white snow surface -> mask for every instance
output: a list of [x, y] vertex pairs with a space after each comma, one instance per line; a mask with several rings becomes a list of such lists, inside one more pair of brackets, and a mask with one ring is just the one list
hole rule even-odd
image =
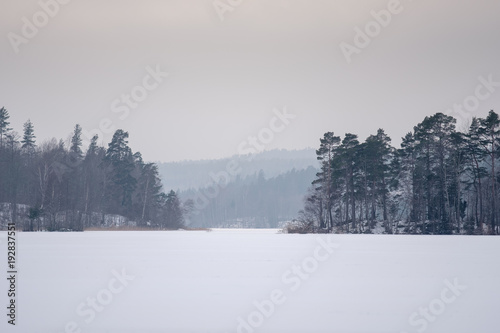
[[[472, 236], [348, 235], [302, 235], [282, 234], [275, 230], [216, 229], [212, 231], [114, 231], [71, 233], [17, 233], [18, 284], [16, 327], [7, 323], [7, 280], [2, 278], [0, 284], [1, 319], [0, 332], [53, 333], [63, 332], [128, 333], [170, 332], [243, 333], [285, 332], [290, 333], [419, 332], [487, 333], [500, 332], [499, 312], [500, 308], [500, 237]], [[1, 231], [0, 238], [3, 276], [7, 275], [7, 233]], [[97, 299], [98, 311], [86, 303], [91, 298]], [[123, 273], [131, 278], [121, 283], [115, 276]], [[427, 319], [418, 310], [430, 308]], [[459, 290], [451, 290], [449, 285], [460, 285]], [[271, 303], [278, 298], [280, 304]]]

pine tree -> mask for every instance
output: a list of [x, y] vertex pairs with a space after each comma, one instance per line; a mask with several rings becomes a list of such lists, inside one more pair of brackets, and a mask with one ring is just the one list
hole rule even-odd
[[177, 195], [172, 189], [166, 196], [164, 207], [164, 211], [166, 223], [166, 227], [169, 228], [176, 229], [180, 228], [184, 226], [184, 218], [180, 200]]
[[153, 215], [152, 213], [158, 204], [158, 197], [162, 188], [157, 164], [152, 163], [141, 164], [140, 176], [137, 187], [137, 195], [140, 206], [140, 218], [143, 223], [153, 219]]
[[86, 157], [87, 156], [91, 155], [90, 156], [94, 155], [97, 151], [98, 146], [97, 145], [98, 135], [94, 135], [92, 138], [86, 153]]
[[110, 179], [112, 183], [110, 188], [111, 192], [107, 194], [110, 201], [115, 203], [114, 208], [119, 212], [126, 212], [132, 210], [132, 193], [135, 191], [137, 182], [132, 174], [135, 170], [134, 157], [130, 148], [128, 145], [128, 133], [120, 129], [115, 132], [106, 152], [105, 161], [110, 168], [109, 169]]
[[390, 176], [389, 173], [389, 167], [392, 157], [392, 152], [390, 144], [391, 140], [385, 133], [383, 129], [379, 129], [376, 135], [372, 135], [367, 138], [361, 149], [362, 155], [365, 162], [365, 192], [369, 192], [370, 202], [370, 220], [374, 221], [376, 217], [377, 202], [381, 202], [383, 220], [386, 224], [386, 230], [389, 231], [388, 220], [388, 186]]
[[73, 136], [72, 136], [70, 148], [70, 152], [74, 157], [75, 158], [79, 159], [82, 157], [83, 153], [81, 148], [82, 144], [81, 133], [82, 135], [82, 129], [80, 125], [76, 123], [74, 130]]
[[414, 222], [413, 228], [413, 232], [416, 232], [416, 226], [418, 222], [425, 219], [424, 198], [424, 193], [422, 177], [423, 170], [418, 160], [417, 140], [416, 140], [413, 132], [409, 132], [402, 139], [401, 147], [398, 151], [398, 155], [401, 161], [399, 183], [403, 190], [405, 201], [405, 209], [409, 209], [409, 222]]
[[3, 146], [3, 137], [7, 135], [11, 128], [9, 128], [10, 122], [7, 121], [10, 117], [8, 111], [4, 108], [6, 107], [2, 107], [1, 109], [0, 107], [0, 150]]
[[490, 170], [491, 207], [490, 222], [489, 229], [490, 227], [490, 234], [498, 233], [497, 226], [496, 208], [497, 195], [496, 186], [497, 178], [495, 162], [498, 156], [500, 133], [500, 117], [491, 109], [486, 119], [482, 119], [480, 131], [481, 135], [481, 143], [485, 153], [489, 156]]
[[431, 117], [433, 125], [432, 130], [434, 138], [434, 153], [436, 157], [436, 168], [434, 173], [437, 177], [436, 188], [437, 197], [434, 199], [437, 202], [436, 219], [439, 223], [439, 228], [438, 232], [441, 234], [450, 234], [452, 230], [451, 222], [450, 187], [453, 177], [453, 172], [449, 169], [450, 159], [453, 155], [454, 148], [452, 139], [455, 134], [455, 125], [456, 121], [453, 117], [444, 115], [443, 113], [437, 113]]
[[345, 187], [345, 220], [349, 232], [349, 221], [351, 222], [354, 229], [356, 228], [356, 192], [359, 163], [359, 143], [357, 135], [349, 133], [346, 133], [339, 148], [339, 156], [342, 162], [342, 170], [344, 171]]
[[474, 217], [479, 233], [483, 234], [484, 216], [483, 189], [482, 183], [482, 179], [486, 177], [487, 171], [483, 164], [484, 164], [484, 159], [486, 155], [485, 151], [481, 148], [481, 134], [480, 121], [478, 118], [474, 117], [469, 128], [466, 138], [467, 142], [466, 148], [466, 154], [470, 157], [469, 162], [470, 164], [469, 171], [472, 176], [472, 183], [474, 190]]
[[[320, 138], [320, 148], [316, 151], [317, 159], [321, 164], [321, 169], [319, 173], [317, 173], [317, 178], [312, 184], [317, 186], [315, 188], [318, 193], [318, 198], [322, 198], [320, 202], [318, 202], [320, 211], [320, 228], [326, 228], [330, 231], [334, 225], [332, 212], [334, 201], [334, 183], [332, 178], [333, 174], [332, 167], [334, 156], [341, 140], [339, 136], [334, 136], [334, 132], [327, 132], [321, 140]], [[323, 214], [323, 207], [326, 207], [326, 214]]]
[[22, 149], [26, 150], [29, 154], [30, 153], [34, 152], [36, 145], [34, 131], [34, 127], [31, 121], [28, 118], [28, 121], [24, 123], [23, 127], [24, 129], [23, 138], [21, 142], [22, 144]]
[[468, 142], [466, 133], [454, 132], [450, 136], [450, 140], [449, 155], [447, 159], [446, 166], [448, 183], [447, 186], [447, 193], [446, 208], [448, 211], [450, 228], [449, 233], [455, 232], [462, 233], [463, 221], [468, 203], [468, 199], [463, 197], [463, 185], [467, 183], [465, 179], [466, 178], [467, 168], [470, 164], [469, 160], [472, 158], [467, 153]]
[[104, 148], [97, 146], [98, 135], [94, 135], [92, 138], [82, 163], [83, 172], [82, 170], [83, 194], [83, 211], [86, 215], [85, 226], [89, 228], [92, 224], [90, 212], [94, 211], [96, 212], [100, 211], [102, 213], [105, 206], [104, 200], [102, 200], [106, 181], [104, 168], [100, 167], [105, 154]]

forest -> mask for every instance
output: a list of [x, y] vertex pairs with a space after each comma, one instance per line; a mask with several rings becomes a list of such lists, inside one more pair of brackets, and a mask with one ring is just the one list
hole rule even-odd
[[196, 189], [191, 189], [179, 192], [179, 197], [186, 200], [191, 200], [195, 203], [193, 212], [189, 216], [190, 225], [198, 227], [275, 228], [280, 228], [297, 216], [297, 212], [301, 209], [303, 198], [311, 181], [314, 179], [317, 169], [311, 166], [300, 170], [293, 169], [274, 177], [268, 177], [262, 169], [258, 172], [244, 177], [239, 176], [226, 184], [221, 185], [213, 184]]
[[120, 129], [116, 130], [107, 148], [98, 146], [98, 137], [94, 135], [88, 147], [82, 147], [82, 129], [80, 125], [75, 125], [69, 144], [61, 140], [52, 139], [37, 145], [34, 125], [29, 119], [24, 123], [22, 136], [10, 128], [9, 113], [3, 106], [0, 110], [0, 183], [0, 212], [4, 213], [25, 231], [80, 231], [90, 228], [121, 226], [158, 229], [175, 229], [183, 227], [185, 218], [193, 204], [189, 201], [182, 202], [174, 191], [164, 192], [156, 164], [144, 162], [139, 151], [134, 153], [128, 145], [128, 133]]
[[[122, 226], [157, 229], [175, 229], [191, 225], [206, 227], [280, 227], [284, 222], [294, 220], [287, 226], [287, 232], [435, 234], [499, 234], [500, 205], [498, 201], [500, 144], [500, 117], [492, 110], [485, 118], [473, 117], [466, 132], [456, 131], [456, 119], [440, 112], [427, 117], [403, 137], [399, 148], [392, 147], [390, 137], [381, 129], [361, 143], [356, 134], [346, 133], [343, 138], [331, 132], [325, 133], [316, 152], [319, 168], [307, 167], [266, 178], [262, 171], [236, 178], [222, 188], [215, 198], [209, 196], [200, 205], [200, 193], [210, 193], [210, 187], [185, 189], [181, 192], [164, 191], [157, 163], [146, 163], [139, 152], [133, 152], [128, 144], [129, 133], [118, 128], [106, 148], [98, 145], [98, 137], [94, 135], [88, 147], [82, 147], [82, 128], [77, 123], [67, 141], [53, 139], [37, 144], [34, 123], [25, 121], [21, 135], [9, 127], [9, 111], [0, 108], [0, 226], [10, 219], [20, 224], [24, 231], [80, 231], [85, 229]], [[304, 207], [297, 213], [302, 201]]]
[[497, 113], [490, 111], [486, 118], [473, 117], [465, 134], [456, 130], [456, 118], [440, 113], [427, 117], [403, 137], [400, 148], [391, 147], [391, 138], [381, 129], [361, 143], [355, 134], [348, 133], [342, 138], [331, 132], [325, 133], [316, 152], [321, 168], [311, 185], [298, 218], [289, 228], [289, 232], [374, 233], [378, 228], [378, 233], [439, 234], [479, 234], [498, 235], [500, 210], [498, 199], [499, 175], [497, 166], [500, 155], [500, 120]]

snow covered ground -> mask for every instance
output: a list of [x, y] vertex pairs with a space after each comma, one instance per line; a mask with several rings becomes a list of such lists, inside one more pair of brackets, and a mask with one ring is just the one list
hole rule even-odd
[[[7, 324], [7, 280], [2, 278], [0, 284], [1, 332], [51, 333], [66, 332], [124, 333], [175, 332], [251, 333], [256, 332], [346, 333], [359, 332], [423, 332], [484, 333], [500, 331], [499, 313], [500, 307], [500, 237], [361, 235], [283, 235], [274, 230], [219, 230], [211, 231], [42, 233], [18, 233], [17, 256], [19, 271], [16, 327]], [[0, 240], [1, 268], [6, 276], [6, 232], [1, 232]]]

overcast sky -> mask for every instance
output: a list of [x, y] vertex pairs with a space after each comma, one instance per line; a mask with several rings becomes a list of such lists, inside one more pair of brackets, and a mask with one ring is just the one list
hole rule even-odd
[[[399, 7], [392, 1], [355, 1], [219, 0], [217, 10], [212, 0], [114, 0], [73, 0], [57, 9], [48, 5], [53, 17], [44, 14], [38, 1], [1, 0], [0, 25], [0, 106], [5, 106], [11, 114], [11, 127], [22, 134], [22, 124], [29, 118], [34, 122], [38, 143], [53, 137], [67, 139], [76, 123], [80, 123], [86, 133], [121, 128], [129, 132], [131, 149], [142, 152], [147, 161], [170, 161], [226, 157], [249, 147], [248, 137], [262, 137], [256, 144], [265, 149], [281, 148], [296, 149], [318, 146], [319, 138], [328, 130], [342, 136], [347, 132], [358, 134], [361, 140], [383, 127], [398, 146], [401, 137], [426, 116], [452, 108], [454, 104], [468, 104], [462, 115], [485, 116], [490, 109], [500, 110], [500, 83], [486, 85], [477, 78], [500, 82], [500, 0], [459, 1], [401, 0]], [[375, 21], [372, 11], [379, 12], [388, 8], [392, 10], [390, 21], [383, 15], [385, 27]], [[369, 45], [361, 36], [355, 41], [356, 27], [372, 29]], [[285, 109], [296, 117], [284, 125], [273, 118]], [[346, 57], [340, 45], [356, 46], [363, 45]], [[107, 145], [113, 133], [102, 133], [100, 142]], [[38, 32], [30, 29], [29, 24], [39, 24]], [[150, 75], [152, 71], [161, 71], [156, 80]], [[121, 96], [134, 95], [128, 103]]]

